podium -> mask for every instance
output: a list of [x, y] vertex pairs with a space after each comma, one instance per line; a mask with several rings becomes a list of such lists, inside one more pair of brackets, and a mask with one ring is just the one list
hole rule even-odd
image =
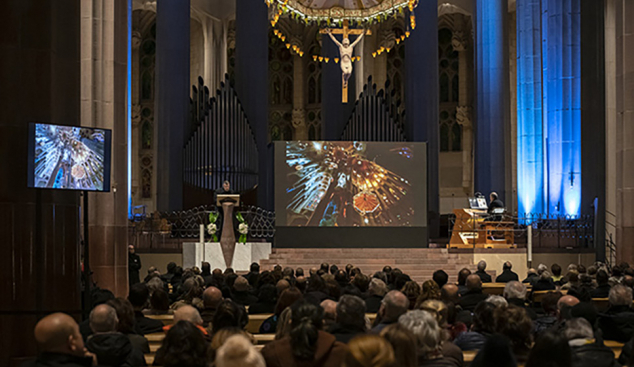
[[216, 205], [222, 208], [223, 212], [222, 235], [221, 233], [220, 243], [225, 262], [229, 267], [231, 263], [232, 265], [236, 241], [233, 223], [233, 215], [234, 207], [239, 206], [240, 194], [218, 194]]

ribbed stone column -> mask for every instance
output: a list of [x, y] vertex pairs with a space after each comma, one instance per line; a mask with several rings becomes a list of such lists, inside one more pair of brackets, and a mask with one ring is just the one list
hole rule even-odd
[[157, 173], [157, 207], [159, 211], [181, 210], [183, 203], [183, 190], [182, 153], [189, 113], [190, 77], [190, 0], [157, 0], [156, 40], [156, 67], [155, 76], [156, 80], [155, 101], [155, 139], [158, 147], [154, 165]]
[[437, 238], [439, 234], [439, 170], [438, 166], [439, 152], [439, 118], [438, 114], [439, 104], [438, 87], [439, 83], [438, 74], [438, 5], [436, 0], [421, 0], [415, 10], [417, 28], [411, 32], [411, 36], [405, 41], [405, 78], [406, 127], [408, 139], [417, 142], [427, 142], [427, 174], [428, 190], [427, 201], [429, 233], [429, 238]]
[[505, 144], [510, 143], [506, 141], [505, 137], [510, 128], [509, 105], [509, 69], [507, 35], [507, 0], [475, 0], [475, 40], [476, 80], [475, 163], [475, 191], [480, 192], [486, 196], [493, 191], [497, 192], [503, 201], [509, 201], [506, 197], [506, 182], [507, 168], [506, 161]]

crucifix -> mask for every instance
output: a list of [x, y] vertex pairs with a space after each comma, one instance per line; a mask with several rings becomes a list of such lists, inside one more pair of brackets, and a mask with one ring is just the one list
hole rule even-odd
[[[354, 48], [361, 40], [365, 34], [371, 35], [371, 31], [364, 29], [349, 29], [349, 20], [345, 19], [343, 22], [343, 27], [340, 29], [332, 29], [328, 28], [320, 30], [320, 34], [328, 34], [333, 41], [337, 45], [339, 49], [342, 74], [342, 103], [347, 103], [348, 99], [348, 79], [350, 78], [352, 71], [352, 55]], [[333, 34], [343, 34], [343, 39], [341, 43], [337, 41]], [[359, 35], [355, 41], [350, 45], [349, 35]]]

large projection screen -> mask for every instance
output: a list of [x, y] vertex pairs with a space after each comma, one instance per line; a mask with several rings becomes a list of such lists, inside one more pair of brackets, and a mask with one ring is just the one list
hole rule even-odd
[[427, 163], [425, 143], [395, 142], [290, 141], [275, 143], [275, 197], [276, 227], [275, 246], [280, 247], [427, 247]]

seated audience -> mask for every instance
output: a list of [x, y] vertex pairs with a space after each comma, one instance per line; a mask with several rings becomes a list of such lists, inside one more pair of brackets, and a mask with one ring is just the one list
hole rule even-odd
[[571, 348], [572, 354], [572, 364], [576, 367], [614, 367], [618, 366], [613, 351], [601, 343], [595, 341], [593, 329], [591, 325], [586, 319], [580, 318], [574, 318], [567, 321], [563, 333]]
[[609, 276], [605, 270], [602, 269], [597, 271], [596, 276], [596, 281], [597, 285], [596, 289], [591, 291], [591, 298], [608, 298], [611, 287], [609, 283]]
[[354, 338], [347, 344], [350, 350], [346, 357], [342, 366], [349, 367], [393, 367], [395, 363], [395, 358], [394, 351], [390, 343], [385, 339], [377, 335], [361, 335]]
[[425, 367], [431, 366], [436, 367], [452, 366], [461, 367], [463, 363], [461, 354], [459, 360], [452, 360], [443, 356], [442, 349], [442, 332], [435, 319], [430, 313], [420, 310], [414, 310], [406, 313], [399, 318], [399, 322], [413, 333], [416, 340], [418, 356], [418, 366]]
[[373, 333], [380, 333], [382, 329], [389, 325], [397, 322], [400, 316], [407, 312], [409, 305], [409, 301], [403, 293], [399, 291], [394, 290], [387, 293], [382, 302], [375, 321], [375, 325], [371, 331]]
[[623, 279], [623, 277], [622, 270], [620, 266], [614, 266], [612, 269], [612, 274], [610, 278], [609, 277], [609, 282], [610, 286], [614, 286], [621, 283]]
[[217, 350], [215, 358], [215, 367], [234, 367], [238, 366], [243, 367], [265, 367], [266, 365], [263, 357], [255, 348], [251, 341], [246, 336], [237, 334], [229, 337], [221, 347]]
[[323, 317], [321, 308], [305, 301], [295, 303], [291, 307], [291, 329], [290, 336], [270, 342], [261, 350], [267, 367], [322, 366], [340, 366], [349, 351], [346, 345], [337, 341], [334, 336], [321, 330]]
[[206, 358], [207, 346], [202, 332], [192, 323], [185, 321], [179, 321], [168, 331], [164, 339], [161, 347], [157, 350], [153, 365], [168, 367], [206, 367]]
[[175, 271], [177, 266], [176, 263], [173, 262], [169, 262], [167, 266], [167, 272], [161, 276], [161, 278], [164, 282], [169, 283], [171, 284], [171, 280], [174, 276]]
[[238, 276], [235, 280], [231, 294], [232, 300], [238, 304], [244, 306], [248, 306], [257, 302], [258, 298], [249, 292], [249, 284], [246, 278]]
[[574, 270], [568, 272], [565, 278], [566, 278], [567, 282], [561, 286], [562, 291], [563, 290], [568, 290], [574, 287], [578, 287], [580, 286], [579, 275], [578, 271]]
[[550, 273], [546, 270], [544, 270], [539, 276], [539, 278], [533, 285], [532, 292], [541, 291], [555, 290], [556, 286]]
[[150, 299], [149, 305], [150, 305], [149, 309], [144, 309], [143, 312], [144, 315], [162, 315], [171, 314], [174, 312], [170, 308], [170, 300], [168, 294], [163, 289], [158, 289], [151, 294]]
[[147, 339], [137, 333], [134, 328], [134, 311], [132, 306], [128, 300], [121, 298], [117, 298], [106, 303], [115, 309], [117, 315], [118, 321], [117, 331], [125, 335], [129, 338], [132, 345], [143, 353], [150, 353], [149, 343]]
[[468, 276], [471, 275], [471, 271], [466, 268], [464, 268], [459, 271], [458, 276], [458, 281], [457, 283], [460, 296], [464, 295], [467, 291], [466, 281]]
[[492, 282], [492, 279], [490, 275], [485, 271], [487, 266], [487, 265], [486, 261], [482, 260], [478, 262], [477, 267], [477, 271], [474, 273], [481, 278], [482, 283], [488, 283]]
[[185, 305], [178, 308], [174, 313], [174, 317], [173, 324], [164, 326], [163, 331], [167, 332], [177, 323], [180, 321], [186, 321], [191, 323], [197, 327], [202, 333], [206, 340], [210, 339], [209, 333], [203, 326], [203, 321], [197, 309], [189, 305]]
[[177, 302], [173, 303], [170, 308], [174, 310], [177, 309], [182, 305], [190, 305], [199, 309], [203, 308], [203, 304], [202, 297], [203, 289], [198, 282], [194, 277], [190, 277], [183, 281], [182, 285], [179, 289], [180, 296]]
[[250, 285], [254, 287], [257, 285], [259, 279], [260, 273], [260, 266], [257, 262], [253, 262], [250, 266], [250, 271], [245, 276], [245, 277]]
[[217, 308], [220, 303], [223, 300], [222, 293], [217, 287], [209, 286], [203, 293], [203, 308], [200, 312], [200, 315], [203, 321], [203, 327], [210, 329], [210, 326], [212, 322]]
[[527, 289], [525, 285], [516, 280], [512, 280], [507, 283], [503, 292], [504, 297], [508, 303], [516, 306], [524, 308], [531, 319], [534, 320], [538, 317], [534, 310], [527, 305], [526, 300]]
[[422, 303], [428, 300], [440, 300], [440, 289], [435, 281], [431, 280], [428, 280], [423, 283], [421, 292], [419, 296], [416, 300], [415, 309], [419, 309]]
[[[110, 291], [106, 289], [94, 288], [91, 292], [91, 304], [93, 308], [101, 304], [105, 304], [109, 301], [115, 299], [114, 294]], [[89, 323], [88, 318], [79, 324], [79, 328], [85, 342], [92, 333]]]
[[558, 283], [556, 284], [561, 285], [562, 276], [561, 274], [562, 270], [561, 266], [555, 263], [551, 266], [552, 278], [553, 282]]
[[441, 269], [442, 270], [437, 270], [433, 273], [432, 280], [435, 281], [439, 288], [442, 288], [448, 281], [448, 275], [445, 271]]
[[324, 329], [328, 330], [332, 325], [336, 323], [336, 312], [337, 302], [328, 299], [323, 301], [320, 305], [324, 311], [324, 319], [323, 321], [324, 325]]
[[529, 355], [525, 367], [542, 367], [546, 366], [553, 367], [572, 367], [572, 358], [571, 349], [566, 338], [554, 332], [548, 332], [538, 338]]
[[161, 290], [165, 291], [166, 290], [165, 283], [157, 276], [153, 277], [149, 280], [150, 281], [145, 282], [147, 286], [150, 293], [150, 296], [154, 294], [155, 291]]
[[285, 290], [291, 287], [290, 283], [286, 280], [282, 279], [278, 281], [275, 286], [276, 288], [276, 292], [278, 296]]
[[35, 360], [24, 363], [22, 367], [91, 367], [97, 364], [96, 357], [91, 353], [86, 350], [83, 338], [79, 330], [79, 326], [73, 318], [66, 314], [60, 313], [53, 313], [42, 318], [35, 326], [34, 333], [36, 343], [39, 354]]
[[407, 281], [401, 289], [401, 292], [408, 298], [409, 302], [409, 309], [412, 310], [415, 306], [418, 298], [421, 294], [421, 287], [417, 282], [411, 281]]
[[328, 298], [327, 290], [325, 282], [321, 276], [314, 275], [309, 278], [307, 287], [306, 292], [304, 296], [305, 300], [317, 306], [324, 300]]
[[537, 274], [537, 270], [533, 269], [535, 268], [529, 268], [527, 272], [527, 277], [521, 282], [524, 283], [533, 284], [539, 279], [539, 275]]
[[481, 277], [476, 274], [472, 274], [467, 277], [466, 285], [467, 287], [467, 292], [462, 295], [458, 304], [462, 307], [463, 310], [470, 311], [472, 312], [474, 310], [478, 303], [485, 300], [488, 296], [482, 292], [482, 284]]
[[112, 307], [103, 303], [94, 308], [91, 312], [89, 318], [90, 326], [93, 332], [86, 342], [86, 347], [90, 352], [95, 354], [100, 366], [107, 366], [116, 367], [123, 366], [145, 366], [146, 364], [143, 353], [141, 350], [134, 347], [127, 336], [117, 331], [118, 321], [116, 310]]
[[250, 305], [248, 310], [249, 314], [270, 314], [274, 313], [277, 299], [277, 293], [276, 289], [273, 285], [267, 284], [261, 287], [258, 292], [257, 302]]
[[506, 261], [503, 265], [503, 271], [500, 275], [496, 277], [496, 282], [501, 283], [506, 283], [512, 281], [519, 281], [519, 278], [517, 274], [511, 270], [512, 268], [512, 264], [510, 261]]
[[459, 289], [457, 285], [449, 283], [443, 286], [440, 291], [440, 298], [443, 302], [448, 303], [458, 304], [458, 303], [460, 299]]
[[450, 341], [450, 334], [448, 322], [449, 310], [446, 304], [441, 301], [433, 299], [425, 300], [420, 306], [419, 309], [430, 313], [436, 320], [441, 330], [442, 346], [441, 350], [444, 357], [451, 360], [462, 360], [462, 351], [454, 343]]
[[484, 345], [488, 337], [494, 333], [494, 313], [496, 306], [488, 302], [481, 302], [475, 307], [471, 329], [468, 331], [460, 334], [454, 339], [454, 344], [464, 351], [469, 350], [480, 350]]
[[469, 367], [516, 367], [517, 363], [511, 349], [511, 347], [508, 339], [503, 336], [498, 334], [495, 334], [488, 338], [483, 346], [478, 353]]
[[276, 305], [274, 314], [270, 317], [265, 320], [260, 327], [259, 332], [262, 333], [274, 333], [277, 328], [278, 319], [282, 312], [288, 307], [289, 307], [297, 301], [304, 298], [302, 294], [296, 287], [292, 287], [282, 292], [278, 298]]
[[563, 296], [561, 292], [548, 292], [543, 298], [541, 302], [541, 306], [543, 311], [543, 315], [534, 320], [534, 335], [538, 335], [544, 332], [549, 329], [557, 327], [558, 321], [558, 307], [557, 307], [559, 299]]
[[366, 304], [366, 312], [371, 313], [377, 313], [381, 305], [383, 298], [387, 292], [387, 287], [385, 283], [381, 280], [377, 278], [373, 278], [370, 282], [368, 292], [368, 296], [365, 300]]
[[275, 333], [275, 340], [278, 340], [290, 335], [291, 325], [291, 308], [287, 307], [280, 315], [278, 320], [277, 327]]
[[156, 320], [145, 317], [142, 311], [145, 307], [148, 301], [149, 295], [149, 291], [146, 285], [142, 283], [139, 283], [132, 286], [129, 293], [128, 298], [134, 309], [135, 319], [135, 330], [142, 335], [161, 331], [163, 327], [163, 322], [159, 320]]
[[349, 295], [343, 295], [340, 299], [336, 307], [336, 320], [335, 324], [331, 325], [328, 332], [334, 335], [337, 341], [344, 343], [346, 343], [357, 335], [366, 333], [365, 313], [366, 313], [365, 303], [360, 297]]
[[400, 323], [394, 323], [386, 327], [381, 331], [380, 335], [390, 343], [394, 351], [396, 361], [395, 365], [399, 367], [417, 367], [418, 365], [416, 338], [411, 331]]
[[634, 337], [634, 312], [631, 307], [632, 303], [632, 289], [622, 285], [618, 284], [613, 286], [609, 293], [609, 308], [604, 313], [599, 315], [599, 327], [602, 331], [604, 340], [612, 340], [625, 343]]
[[213, 361], [215, 361], [217, 351], [223, 346], [228, 339], [236, 335], [241, 335], [245, 337], [250, 340], [252, 336], [242, 329], [236, 328], [227, 327], [220, 330], [214, 335], [208, 347], [207, 352], [208, 360], [211, 361], [210, 366], [211, 367], [213, 366]]
[[219, 331], [226, 328], [236, 328], [244, 330], [248, 323], [248, 315], [244, 307], [237, 304], [229, 299], [221, 301], [218, 306], [212, 322], [212, 334], [215, 334]]
[[516, 306], [510, 306], [503, 308], [497, 308], [494, 312], [495, 332], [501, 334], [509, 339], [513, 353], [517, 362], [520, 363], [526, 362], [532, 341], [532, 334], [533, 324], [531, 320], [524, 309]]

